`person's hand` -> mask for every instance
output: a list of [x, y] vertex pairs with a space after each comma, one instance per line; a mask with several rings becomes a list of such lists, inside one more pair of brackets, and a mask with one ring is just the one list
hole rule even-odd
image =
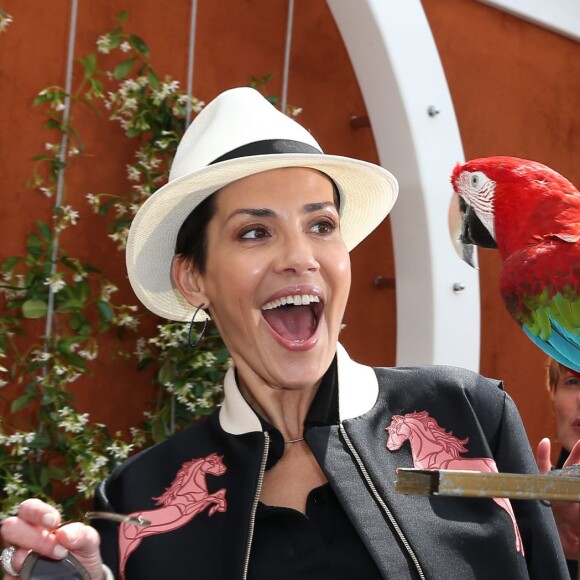
[[[4, 546], [12, 546], [16, 547], [11, 563], [14, 570], [19, 573], [30, 550], [50, 558], [61, 559], [71, 552], [87, 570], [93, 580], [102, 580], [104, 576], [103, 566], [99, 550], [100, 539], [96, 530], [90, 526], [77, 522], [58, 527], [61, 523], [61, 516], [55, 508], [37, 499], [27, 499], [19, 506], [18, 515], [4, 520], [0, 529], [0, 535]], [[7, 574], [3, 577], [7, 580], [15, 578]]]
[[[568, 502], [552, 502], [552, 510], [566, 559], [574, 560], [578, 559], [579, 547], [579, 541], [578, 532], [580, 517], [580, 507], [578, 503]], [[539, 442], [536, 459], [540, 473], [545, 474], [549, 472], [552, 468], [550, 459], [551, 449], [551, 444], [549, 438], [544, 438]], [[580, 463], [580, 440], [574, 446], [570, 454], [563, 467], [568, 467]]]

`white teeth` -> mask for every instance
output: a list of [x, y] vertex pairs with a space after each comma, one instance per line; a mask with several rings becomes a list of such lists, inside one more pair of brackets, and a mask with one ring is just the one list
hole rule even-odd
[[262, 310], [268, 310], [276, 308], [281, 306], [286, 305], [292, 304], [297, 306], [302, 305], [308, 305], [314, 302], [320, 302], [320, 298], [317, 296], [304, 294], [304, 295], [285, 296], [270, 302], [266, 304], [262, 307]]

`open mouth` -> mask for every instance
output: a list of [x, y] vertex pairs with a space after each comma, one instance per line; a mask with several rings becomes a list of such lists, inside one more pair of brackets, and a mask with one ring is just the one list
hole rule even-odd
[[312, 337], [315, 333], [324, 307], [319, 297], [311, 294], [298, 294], [280, 297], [262, 306], [262, 314], [267, 323], [276, 334], [283, 339], [295, 343], [303, 343]]

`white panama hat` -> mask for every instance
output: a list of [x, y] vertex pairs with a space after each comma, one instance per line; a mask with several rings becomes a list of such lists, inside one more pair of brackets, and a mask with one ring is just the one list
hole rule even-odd
[[389, 213], [397, 197], [398, 183], [392, 174], [378, 165], [346, 157], [324, 154], [316, 141], [306, 129], [278, 110], [256, 90], [241, 86], [221, 93], [200, 112], [188, 128], [178, 146], [167, 183], [148, 198], [136, 214], [129, 231], [126, 252], [126, 262], [129, 280], [138, 298], [152, 312], [164, 318], [179, 321], [202, 320], [208, 316], [188, 303], [172, 282], [171, 268], [178, 231], [189, 214], [207, 197], [226, 185], [253, 174], [282, 167], [304, 167], [317, 169], [331, 178], [337, 186], [340, 197], [340, 226], [342, 236], [349, 251], [373, 231]]

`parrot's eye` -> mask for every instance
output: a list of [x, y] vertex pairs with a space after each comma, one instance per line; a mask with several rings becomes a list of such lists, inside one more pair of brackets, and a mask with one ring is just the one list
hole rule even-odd
[[471, 175], [470, 180], [471, 185], [473, 188], [477, 188], [480, 186], [481, 182], [480, 175], [479, 175], [476, 173], [475, 173]]

